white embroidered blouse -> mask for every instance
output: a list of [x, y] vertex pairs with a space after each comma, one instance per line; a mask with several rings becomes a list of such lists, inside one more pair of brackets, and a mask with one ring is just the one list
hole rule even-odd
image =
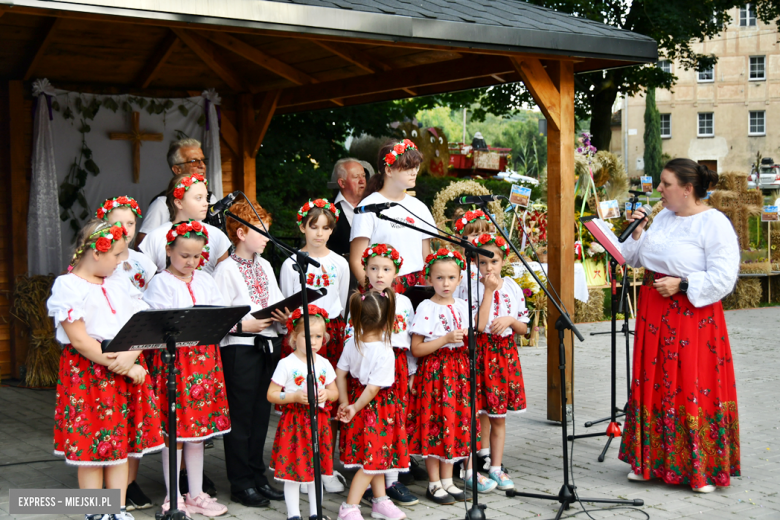
[[[422, 301], [417, 307], [410, 333], [423, 336], [426, 342], [440, 338], [453, 330], [468, 329], [468, 304], [463, 300], [455, 298], [453, 304], [441, 305], [429, 300]], [[458, 348], [464, 346], [464, 342], [446, 344], [441, 348]]]
[[207, 273], [195, 270], [190, 281], [186, 282], [178, 278], [168, 271], [164, 270], [153, 278], [142, 297], [153, 309], [172, 309], [192, 307], [196, 305], [203, 305], [224, 306], [223, 298], [213, 278]]
[[[507, 277], [502, 277], [503, 283], [501, 288], [496, 290], [489, 296], [492, 300], [491, 310], [486, 324], [484, 330], [489, 332], [492, 322], [499, 317], [509, 316], [521, 322], [526, 323], [530, 322], [530, 316], [525, 304], [525, 300], [522, 288], [511, 278]], [[472, 295], [474, 302], [472, 306], [472, 310], [474, 317], [475, 331], [476, 329], [478, 311], [482, 301], [486, 295], [485, 288], [482, 281], [477, 281], [472, 284]], [[514, 333], [512, 329], [508, 327], [499, 336], [509, 336]]]

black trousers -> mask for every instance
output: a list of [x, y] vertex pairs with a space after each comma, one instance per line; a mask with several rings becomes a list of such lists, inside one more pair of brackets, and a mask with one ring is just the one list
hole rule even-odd
[[269, 483], [265, 473], [267, 467], [263, 459], [263, 455], [272, 405], [268, 401], [266, 397], [273, 372], [280, 358], [281, 350], [281, 338], [272, 339], [273, 349], [271, 354], [269, 347], [269, 340], [264, 338], [256, 346], [252, 344], [224, 346], [221, 350], [231, 422], [231, 432], [224, 436], [224, 444], [227, 472], [231, 487], [231, 492], [239, 492], [249, 488], [259, 487]]

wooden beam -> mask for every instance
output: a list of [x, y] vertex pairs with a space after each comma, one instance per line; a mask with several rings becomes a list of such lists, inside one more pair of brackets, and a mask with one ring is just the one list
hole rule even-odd
[[141, 72], [136, 83], [141, 88], [147, 88], [156, 77], [168, 59], [179, 47], [181, 40], [173, 33], [169, 33]]
[[253, 96], [247, 93], [238, 95], [238, 100], [236, 113], [239, 142], [239, 152], [237, 156], [237, 163], [233, 169], [233, 189], [243, 191], [250, 200], [256, 201], [256, 156], [253, 145], [252, 140], [255, 129], [255, 116]]
[[221, 136], [233, 153], [237, 155], [240, 153], [239, 138], [238, 132], [236, 128], [230, 120], [223, 114], [220, 127]]
[[247, 92], [251, 90], [244, 82], [239, 75], [228, 66], [210, 43], [201, 37], [183, 29], [175, 28], [171, 30], [211, 69], [236, 92]]
[[54, 34], [61, 25], [63, 18], [54, 18], [49, 24], [46, 33], [33, 57], [30, 61], [27, 69], [23, 78], [24, 81], [29, 80], [33, 75], [40, 61], [51, 42]]
[[512, 63], [539, 107], [551, 125], [560, 128], [560, 102], [558, 89], [556, 88], [547, 72], [538, 59], [529, 59], [511, 58]]
[[227, 33], [215, 31], [199, 31], [198, 34], [250, 61], [298, 85], [320, 83], [317, 79], [275, 58]]
[[[572, 61], [549, 62], [544, 78], [549, 79], [558, 96], [549, 100], [557, 106], [559, 115], [558, 126], [548, 125], [548, 160], [547, 164], [548, 178], [548, 255], [549, 263], [548, 280], [557, 290], [564, 307], [573, 315], [575, 307], [574, 298], [574, 236], [575, 232], [574, 211], [574, 137], [575, 133], [574, 112], [574, 74]], [[554, 328], [559, 315], [552, 302], [548, 300], [547, 401], [547, 419], [555, 421], [567, 420], [561, 414], [561, 387], [559, 363], [558, 331]], [[574, 363], [572, 339], [570, 334], [565, 334], [566, 371], [565, 375], [567, 404], [573, 405], [574, 387], [573, 381]], [[531, 75], [528, 79], [533, 84], [539, 77]], [[534, 84], [534, 89], [539, 90], [538, 84]]]
[[255, 118], [253, 130], [250, 143], [251, 145], [252, 156], [256, 157], [276, 109], [277, 104], [281, 94], [281, 90], [276, 90], [266, 93], [263, 101]]

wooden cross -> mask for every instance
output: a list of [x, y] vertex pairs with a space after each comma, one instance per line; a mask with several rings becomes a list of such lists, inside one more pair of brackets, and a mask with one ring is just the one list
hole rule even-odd
[[135, 110], [132, 114], [132, 128], [131, 133], [109, 132], [109, 138], [112, 140], [127, 140], [131, 141], [133, 149], [133, 182], [138, 184], [140, 176], [140, 150], [142, 141], [154, 141], [159, 142], [163, 141], [163, 134], [146, 133], [139, 130], [140, 113]]

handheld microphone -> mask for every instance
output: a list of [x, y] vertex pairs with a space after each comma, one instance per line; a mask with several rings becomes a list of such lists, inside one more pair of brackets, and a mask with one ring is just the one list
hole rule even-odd
[[638, 218], [632, 222], [620, 236], [618, 241], [621, 243], [625, 242], [632, 234], [639, 224], [649, 216], [652, 212], [652, 206], [645, 204], [640, 208], [634, 211], [640, 211], [645, 215], [640, 218]]
[[390, 208], [399, 205], [399, 203], [393, 202], [385, 202], [387, 203], [370, 204], [362, 206], [355, 208], [355, 214], [374, 213], [378, 213], [382, 211]]
[[237, 197], [241, 193], [238, 191], [229, 194], [209, 208], [209, 216], [213, 216], [221, 213], [232, 205]]
[[507, 197], [500, 195], [494, 195], [490, 195], [476, 196], [463, 196], [456, 200], [460, 204], [478, 204], [495, 201]]

